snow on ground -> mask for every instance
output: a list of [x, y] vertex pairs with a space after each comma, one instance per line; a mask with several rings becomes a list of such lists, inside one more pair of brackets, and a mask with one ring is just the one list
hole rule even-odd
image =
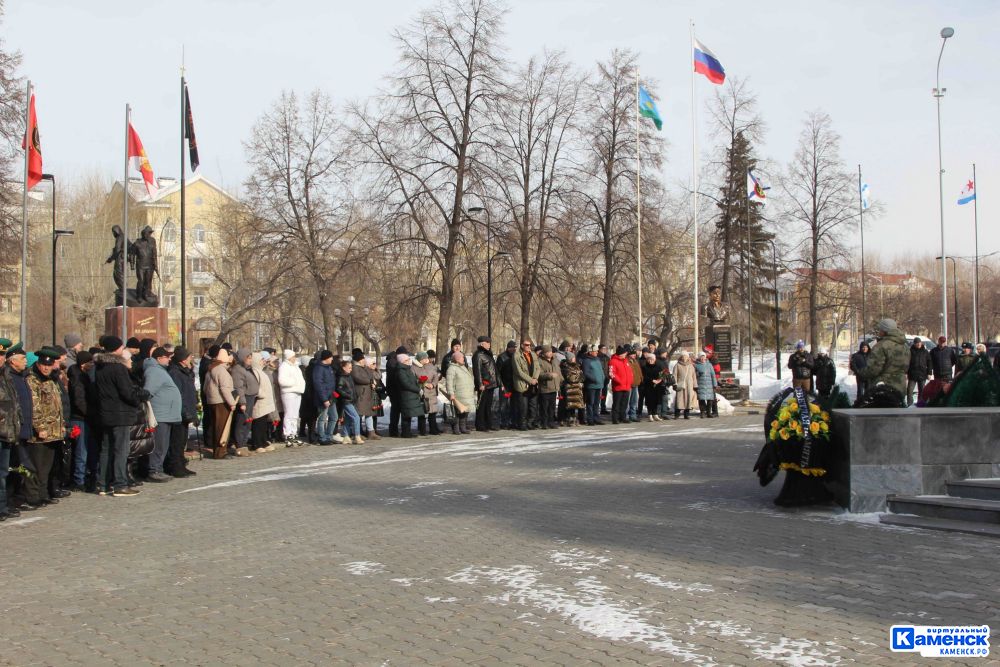
[[[743, 370], [736, 370], [738, 359], [733, 360], [734, 372], [741, 385], [750, 385], [750, 400], [757, 402], [765, 402], [785, 387], [791, 387], [791, 372], [787, 365], [791, 352], [783, 352], [781, 356], [781, 380], [776, 379], [774, 352], [765, 352], [763, 358], [758, 353], [753, 356], [753, 383], [750, 382], [750, 368], [747, 356], [743, 357]], [[849, 374], [849, 362], [851, 351], [839, 350], [833, 354], [837, 371], [837, 383], [843, 392], [853, 399], [856, 393], [856, 379], [854, 375]]]

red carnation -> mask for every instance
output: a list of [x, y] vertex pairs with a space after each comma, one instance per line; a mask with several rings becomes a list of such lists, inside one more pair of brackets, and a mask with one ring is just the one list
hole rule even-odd
[[69, 434], [69, 439], [76, 439], [81, 435], [81, 430], [78, 425], [74, 425], [71, 430]]
[[491, 383], [487, 380], [483, 380], [483, 385], [485, 386], [489, 386]]
[[333, 397], [338, 399], [341, 397], [339, 393], [339, 392], [334, 391], [336, 392], [333, 392]]
[[502, 395], [505, 396], [503, 397], [508, 399], [511, 398], [512, 394], [511, 392], [506, 392]]
[[274, 427], [277, 427], [279, 424], [279, 420], [275, 420], [272, 422], [272, 426]]
[[427, 382], [429, 378], [425, 375], [421, 375], [420, 377], [419, 375], [419, 382], [422, 384]]

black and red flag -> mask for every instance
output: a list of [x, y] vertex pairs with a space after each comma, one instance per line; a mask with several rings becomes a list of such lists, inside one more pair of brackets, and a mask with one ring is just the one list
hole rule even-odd
[[197, 170], [200, 164], [192, 113], [187, 86], [185, 84], [184, 89], [185, 119], [184, 136], [188, 141], [190, 165], [192, 171]]

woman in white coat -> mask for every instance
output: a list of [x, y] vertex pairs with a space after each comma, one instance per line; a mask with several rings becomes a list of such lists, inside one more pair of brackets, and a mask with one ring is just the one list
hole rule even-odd
[[295, 352], [289, 349], [283, 351], [284, 360], [278, 368], [278, 383], [280, 391], [281, 402], [284, 409], [283, 432], [287, 446], [301, 444], [298, 438], [300, 405], [305, 388], [305, 378], [297, 362]]

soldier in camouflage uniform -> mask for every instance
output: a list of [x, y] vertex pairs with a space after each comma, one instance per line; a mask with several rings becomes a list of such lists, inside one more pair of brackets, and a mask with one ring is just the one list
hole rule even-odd
[[858, 370], [858, 376], [865, 380], [869, 390], [879, 383], [884, 383], [899, 391], [902, 396], [906, 389], [906, 374], [908, 369], [910, 356], [909, 349], [904, 335], [898, 328], [894, 320], [886, 318], [877, 323], [877, 334], [878, 343], [872, 349], [867, 359], [867, 367]]
[[38, 358], [28, 374], [27, 383], [32, 399], [32, 435], [25, 448], [31, 461], [34, 474], [25, 481], [25, 494], [28, 505], [34, 507], [59, 502], [49, 495], [48, 482], [54, 458], [65, 436], [65, 423], [63, 411], [62, 391], [54, 374], [56, 359], [47, 348], [36, 353]]

